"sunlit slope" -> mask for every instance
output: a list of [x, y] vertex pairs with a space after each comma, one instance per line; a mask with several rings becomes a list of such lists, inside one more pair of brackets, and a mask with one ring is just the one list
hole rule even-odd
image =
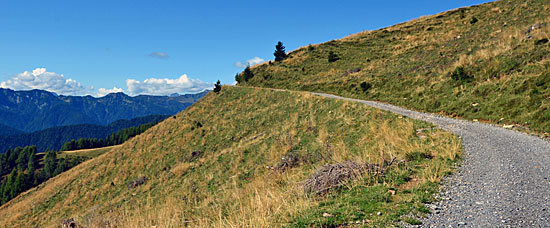
[[[550, 132], [550, 27], [550, 2], [545, 0], [504, 0], [476, 6], [463, 8], [421, 18], [375, 31], [366, 31], [337, 40], [300, 48], [290, 53], [288, 58], [281, 62], [272, 62], [253, 67], [254, 76], [246, 85], [335, 93], [343, 96], [383, 101], [429, 112], [442, 112], [471, 119], [489, 120], [500, 123], [516, 123], [528, 126], [538, 131]], [[329, 62], [328, 56], [331, 51], [338, 57]]]
[[[56, 177], [29, 191], [0, 207], [0, 227], [58, 227], [64, 219], [74, 218], [77, 223], [86, 227], [206, 227], [210, 226], [225, 227], [251, 227], [322, 225], [340, 225], [351, 220], [364, 220], [371, 224], [385, 225], [399, 221], [401, 215], [426, 211], [421, 202], [429, 201], [439, 179], [450, 170], [460, 151], [460, 142], [449, 133], [438, 130], [425, 123], [404, 118], [357, 103], [324, 98], [298, 92], [289, 92], [237, 87], [224, 87], [219, 94], [211, 93], [183, 112], [169, 118], [129, 141]], [[335, 164], [348, 161], [380, 164], [395, 158], [396, 162], [381, 176], [364, 175], [342, 187], [333, 189], [323, 196], [307, 195], [301, 185], [314, 171], [326, 164]], [[325, 211], [333, 216], [322, 216]], [[291, 158], [298, 162], [286, 162]]]

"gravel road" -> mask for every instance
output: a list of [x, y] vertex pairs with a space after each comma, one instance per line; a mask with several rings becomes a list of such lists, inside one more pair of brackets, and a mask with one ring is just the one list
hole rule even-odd
[[325, 97], [356, 101], [381, 109], [386, 110], [412, 118], [430, 122], [442, 128], [453, 132], [462, 138], [464, 146], [464, 160], [458, 172], [452, 175], [443, 182], [442, 192], [440, 196], [442, 200], [428, 206], [432, 209], [432, 214], [422, 220], [422, 227], [550, 227], [550, 142], [544, 140], [534, 136], [486, 124], [454, 119], [431, 114], [422, 113], [383, 103], [344, 98], [328, 94], [312, 93]]

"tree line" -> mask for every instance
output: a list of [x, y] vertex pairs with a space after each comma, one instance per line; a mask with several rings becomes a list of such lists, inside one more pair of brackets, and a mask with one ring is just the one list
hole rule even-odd
[[0, 154], [0, 172], [2, 177], [3, 177], [0, 183], [0, 205], [7, 202], [23, 192], [42, 183], [47, 180], [75, 166], [83, 161], [84, 159], [80, 157], [62, 158], [58, 160], [56, 151], [47, 151], [43, 154], [43, 161], [41, 165], [39, 157], [37, 154], [36, 146], [28, 146], [23, 148], [19, 147], [7, 150], [6, 153]]
[[101, 147], [112, 146], [120, 144], [135, 136], [140, 134], [158, 123], [159, 122], [150, 122], [152, 123], [143, 124], [139, 126], [123, 129], [106, 137], [105, 139], [87, 138], [81, 138], [77, 140], [72, 140], [66, 143], [61, 147], [61, 151], [66, 151], [84, 149], [100, 148]]
[[[57, 157], [58, 152], [52, 150], [48, 150], [44, 153], [37, 153], [37, 146], [28, 146], [26, 147], [17, 147], [14, 149], [9, 149], [4, 153], [0, 153], [0, 205], [5, 203], [12, 199], [21, 193], [46, 181], [51, 178], [83, 162], [85, 158], [77, 156], [62, 158]], [[118, 145], [156, 125], [160, 121], [158, 121], [124, 129], [112, 134], [104, 139], [95, 139], [83, 138], [67, 142], [62, 146], [62, 150], [72, 150], [98, 148], [107, 146]]]
[[54, 150], [60, 150], [63, 145], [73, 139], [77, 140], [81, 138], [94, 138], [103, 139], [123, 129], [149, 123], [155, 123], [163, 120], [169, 117], [168, 115], [151, 115], [127, 120], [118, 120], [106, 126], [89, 124], [84, 124], [54, 127], [34, 132], [16, 135], [0, 135], [0, 152], [5, 152], [7, 149], [35, 145], [39, 151]]

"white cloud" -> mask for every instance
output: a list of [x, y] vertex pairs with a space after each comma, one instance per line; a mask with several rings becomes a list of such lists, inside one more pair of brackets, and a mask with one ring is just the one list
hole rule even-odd
[[74, 80], [69, 78], [65, 78], [64, 74], [58, 74], [54, 72], [48, 72], [46, 68], [37, 68], [30, 72], [26, 71], [22, 73], [18, 74], [14, 76], [10, 79], [6, 81], [0, 83], [0, 88], [9, 88], [15, 90], [26, 90], [39, 89], [54, 92], [58, 94], [71, 95], [76, 95], [88, 93], [93, 87], [84, 87], [78, 82]]
[[251, 66], [265, 62], [265, 60], [261, 58], [257, 57], [255, 57], [253, 58], [248, 60], [244, 62], [245, 63], [239, 61], [234, 64], [235, 66], [240, 68], [244, 68], [248, 66]]
[[115, 86], [111, 89], [103, 88], [96, 89], [92, 86], [84, 86], [75, 80], [70, 78], [66, 78], [63, 74], [59, 74], [54, 72], [48, 72], [46, 68], [37, 68], [30, 72], [26, 71], [16, 75], [6, 81], [0, 83], [0, 88], [7, 88], [15, 90], [29, 90], [36, 89], [45, 90], [62, 95], [91, 95], [97, 97], [101, 97], [111, 93], [124, 92], [132, 96], [141, 95], [170, 95], [176, 93], [192, 93], [201, 92], [206, 89], [212, 89], [214, 84], [202, 81], [198, 79], [191, 79], [185, 74], [176, 79], [160, 78], [150, 78], [143, 81], [143, 82], [132, 79], [126, 79], [127, 90]]
[[165, 52], [153, 52], [148, 55], [150, 57], [152, 57], [162, 59], [168, 59], [170, 56]]
[[210, 89], [213, 87], [213, 83], [204, 82], [198, 79], [191, 79], [185, 74], [176, 79], [160, 78], [151, 78], [147, 79], [142, 82], [132, 79], [127, 79], [126, 82], [127, 88], [127, 92], [132, 96], [141, 94], [150, 95], [170, 95], [176, 93], [193, 93], [200, 92], [206, 89]]
[[111, 89], [99, 88], [97, 93], [96, 94], [97, 97], [102, 97], [110, 93], [114, 93], [123, 92], [125, 91], [121, 88], [117, 88], [116, 86], [114, 87], [112, 88], [114, 89]]

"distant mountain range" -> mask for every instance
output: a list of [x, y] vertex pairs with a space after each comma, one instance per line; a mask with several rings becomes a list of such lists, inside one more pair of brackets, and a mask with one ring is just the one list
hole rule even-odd
[[24, 132], [19, 130], [2, 124], [0, 124], [0, 136], [5, 135], [13, 135], [26, 133]]
[[127, 120], [118, 120], [106, 126], [89, 124], [81, 124], [75, 125], [54, 127], [34, 132], [15, 135], [4, 136], [0, 136], [0, 153], [5, 153], [9, 148], [22, 147], [36, 145], [39, 152], [45, 151], [46, 149], [55, 150], [59, 150], [65, 142], [72, 140], [77, 140], [81, 138], [92, 138], [103, 139], [111, 134], [123, 129], [149, 123], [154, 123], [159, 122], [170, 116], [168, 115], [151, 115]]
[[42, 90], [18, 91], [0, 88], [0, 135], [11, 135], [17, 130], [30, 132], [58, 126], [63, 126], [81, 124], [106, 125], [117, 120], [124, 119], [128, 119], [155, 114], [162, 115], [172, 115], [183, 110], [204, 96], [208, 91], [195, 94], [191, 94], [174, 96], [155, 96], [141, 95], [133, 97], [127, 95], [123, 93], [112, 93], [103, 97], [97, 98], [90, 96], [59, 96], [53, 93]]

